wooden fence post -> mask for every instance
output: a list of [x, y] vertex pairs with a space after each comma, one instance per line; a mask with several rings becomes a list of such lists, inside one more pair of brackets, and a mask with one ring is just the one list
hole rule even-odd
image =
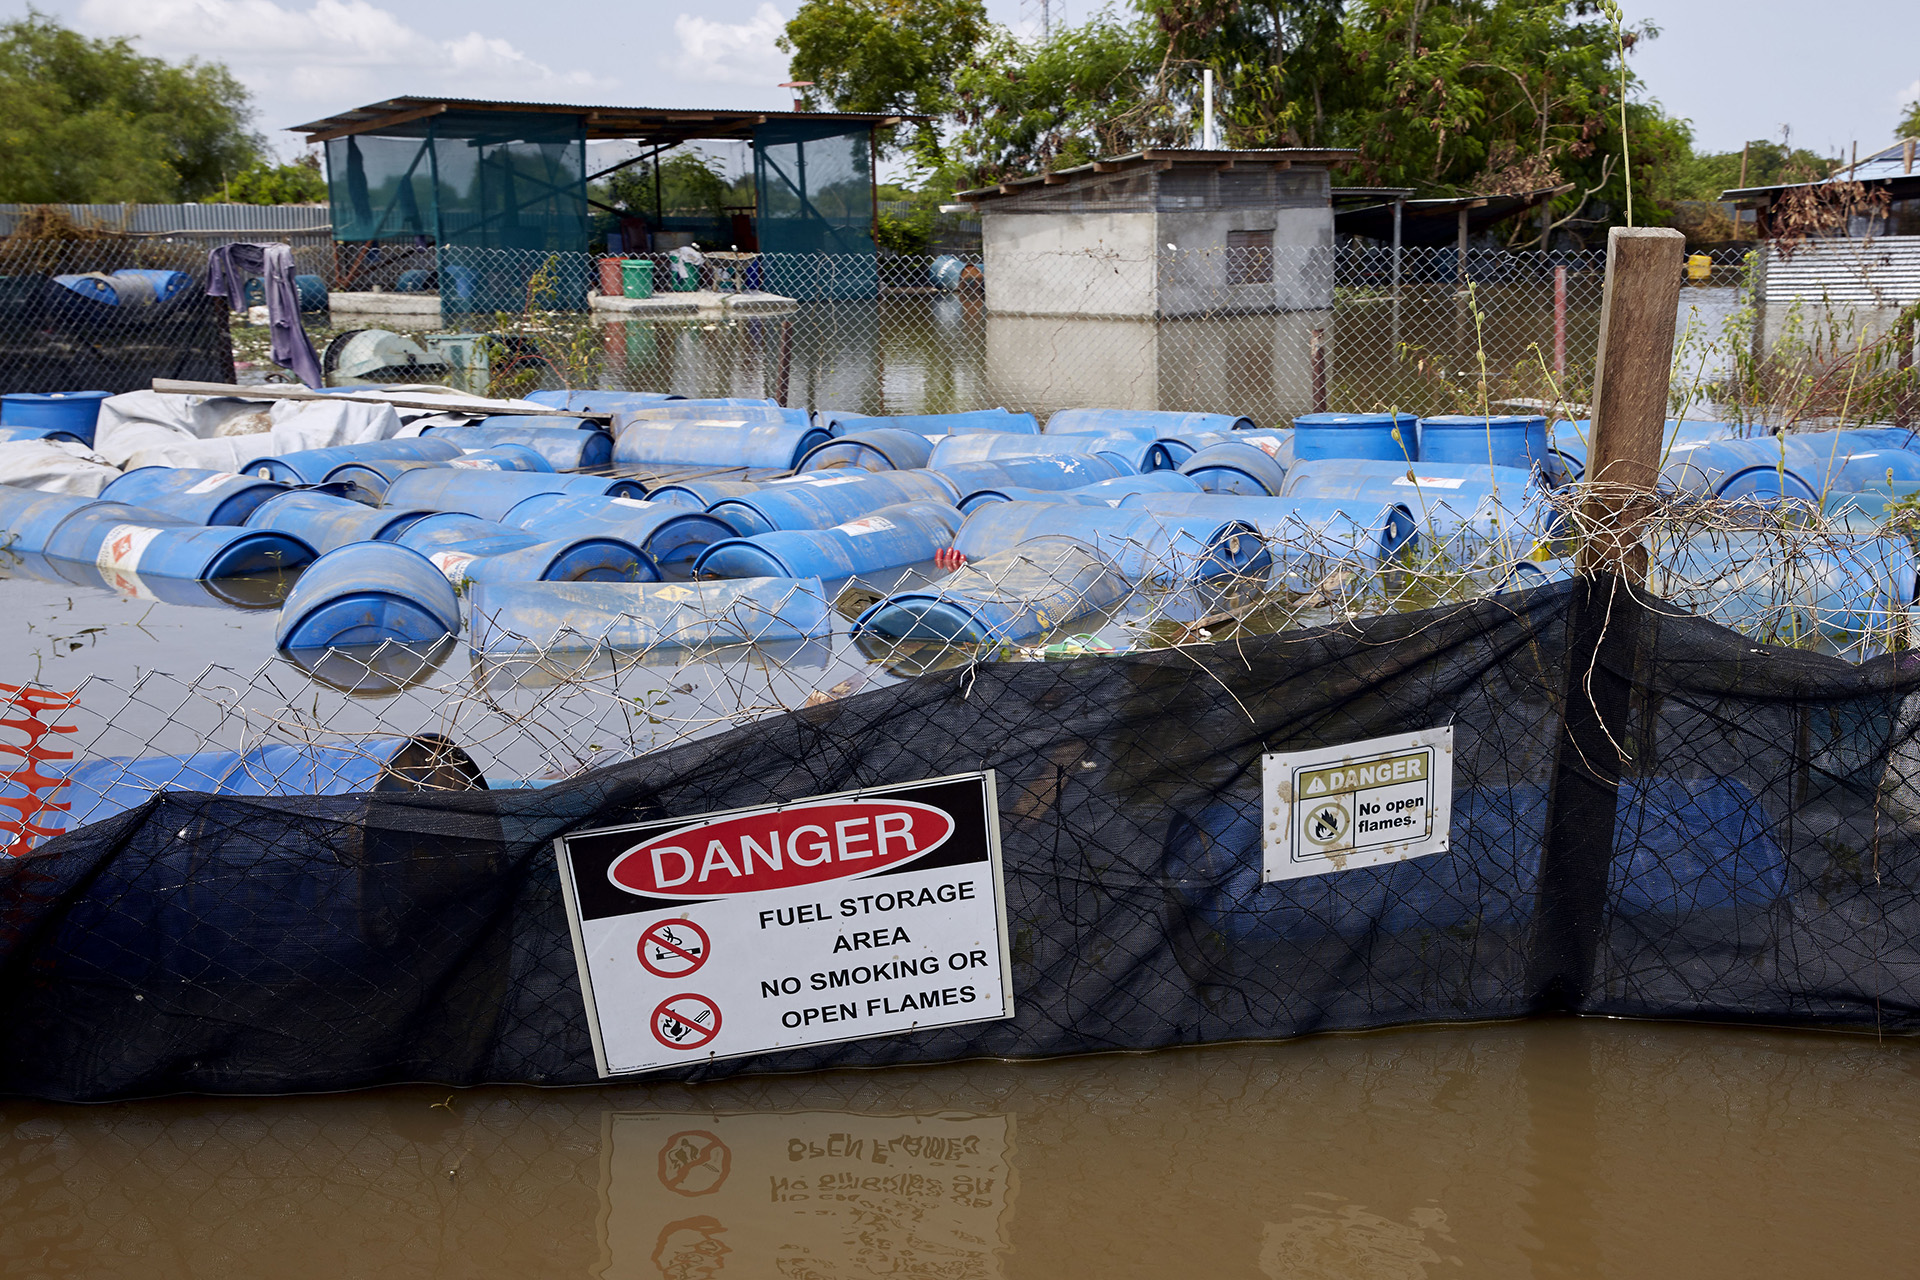
[[1590, 490], [1583, 504], [1584, 537], [1577, 557], [1581, 572], [1611, 572], [1638, 585], [1646, 579], [1646, 551], [1637, 534], [1648, 500], [1658, 481], [1684, 257], [1684, 236], [1669, 228], [1614, 228], [1610, 230], [1594, 387], [1592, 428], [1585, 479]]

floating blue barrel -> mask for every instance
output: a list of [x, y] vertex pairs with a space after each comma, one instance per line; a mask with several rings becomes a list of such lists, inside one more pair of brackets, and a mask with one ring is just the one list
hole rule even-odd
[[980, 433], [948, 437], [937, 442], [927, 466], [943, 471], [957, 464], [984, 461], [999, 461], [1032, 456], [1091, 454], [1107, 456], [1131, 471], [1171, 468], [1171, 458], [1157, 442], [1135, 440], [1129, 437], [1067, 435], [1053, 436], [1033, 436]]
[[1656, 537], [1650, 551], [1648, 581], [1652, 593], [1726, 625], [1803, 618], [1805, 632], [1815, 629], [1829, 635], [1887, 628], [1914, 605], [1917, 565], [1912, 548], [1903, 536], [1807, 543], [1790, 535], [1737, 530], [1697, 533], [1671, 545]]
[[1049, 491], [1017, 486], [998, 486], [976, 490], [964, 496], [959, 504], [961, 512], [969, 512], [976, 506], [994, 502], [1021, 501], [1061, 502], [1087, 506], [1119, 506], [1126, 497], [1140, 493], [1200, 492], [1199, 486], [1190, 478], [1176, 471], [1155, 471], [1138, 475], [1122, 476], [1066, 490]]
[[705, 409], [710, 408], [733, 409], [739, 408], [779, 410], [782, 414], [790, 412], [771, 398], [737, 397], [716, 397], [710, 398], [682, 397], [652, 404], [646, 407], [657, 408]]
[[1538, 469], [1545, 473], [1551, 463], [1549, 433], [1544, 415], [1438, 415], [1418, 420], [1418, 459], [1423, 462], [1455, 463], [1530, 470]]
[[1129, 435], [1141, 440], [1154, 440], [1200, 432], [1227, 432], [1253, 429], [1255, 425], [1250, 418], [1228, 414], [1112, 409], [1067, 409], [1053, 413], [1046, 425], [1047, 434]]
[[91, 448], [92, 442], [68, 432], [51, 428], [19, 427], [0, 427], [0, 443], [43, 441], [54, 443], [69, 443]]
[[1063, 454], [1003, 457], [989, 461], [949, 464], [938, 468], [937, 473], [958, 495], [1003, 485], [1054, 490], [1076, 489], [1101, 480], [1112, 479], [1129, 473], [1118, 460], [1094, 454], [1067, 453]]
[[702, 553], [694, 568], [700, 577], [738, 578], [757, 577], [818, 578], [830, 581], [865, 573], [876, 573], [932, 560], [937, 552], [949, 546], [962, 521], [959, 512], [947, 503], [922, 501], [891, 505], [825, 530], [779, 530], [717, 542]]
[[[1858, 532], [1877, 533], [1889, 516], [1889, 508], [1898, 502], [1915, 503], [1920, 501], [1920, 482], [1895, 480], [1890, 483], [1882, 479], [1873, 485], [1856, 491], [1830, 491], [1822, 501], [1822, 515], [1842, 528]], [[0, 513], [0, 525], [4, 525], [4, 516]]]
[[[444, 439], [463, 449], [481, 450], [507, 444], [519, 445], [532, 450], [545, 460], [550, 470], [561, 472], [605, 467], [612, 461], [612, 437], [604, 431], [553, 426], [492, 425], [500, 423], [512, 423], [512, 419], [490, 418], [476, 426], [436, 426], [423, 431], [423, 437]], [[527, 419], [531, 422], [553, 422], [549, 419]]]
[[[103, 566], [93, 562], [37, 557], [30, 569], [49, 568], [53, 579], [91, 590], [109, 592], [136, 599], [189, 608], [211, 608], [259, 611], [279, 609], [298, 569], [201, 580], [148, 573], [144, 574]], [[1, 563], [10, 557], [0, 556]]]
[[1751, 439], [1723, 439], [1694, 444], [1678, 444], [1668, 449], [1661, 475], [1662, 486], [1681, 492], [1731, 499], [1745, 499], [1765, 503], [1788, 498], [1818, 505], [1820, 476], [1808, 477], [1800, 473], [1795, 457], [1777, 436]]
[[1251, 444], [1231, 442], [1209, 446], [1196, 452], [1179, 465], [1178, 470], [1205, 491], [1239, 495], [1279, 496], [1284, 490], [1287, 474], [1286, 468], [1266, 451]]
[[833, 613], [819, 579], [752, 578], [693, 582], [619, 584], [598, 582], [476, 583], [472, 592], [470, 647], [477, 656], [496, 658], [574, 651], [631, 652], [655, 648], [800, 640], [831, 634]]
[[43, 554], [57, 527], [70, 516], [92, 504], [94, 499], [82, 496], [32, 490], [0, 483], [0, 551], [36, 555]]
[[1388, 558], [1416, 534], [1413, 518], [1405, 507], [1383, 501], [1250, 497], [1204, 494], [1144, 494], [1126, 499], [1126, 507], [1241, 521], [1255, 529], [1267, 543], [1276, 564], [1289, 563], [1302, 556], [1355, 561], [1370, 567]]
[[288, 490], [268, 500], [252, 512], [247, 521], [248, 528], [284, 532], [300, 538], [322, 554], [357, 541], [389, 541], [431, 512], [378, 508], [329, 494], [308, 490]]
[[555, 408], [594, 413], [617, 413], [655, 407], [668, 403], [681, 401], [682, 397], [672, 393], [623, 391], [565, 390], [554, 389], [530, 392], [522, 398], [530, 402]]
[[128, 471], [102, 488], [100, 500], [122, 502], [202, 525], [243, 525], [260, 505], [287, 490], [286, 483], [235, 473], [201, 469], [152, 466]]
[[105, 391], [79, 391], [75, 392], [38, 393], [17, 392], [0, 395], [0, 426], [27, 429], [36, 428], [71, 436], [90, 447], [94, 444], [98, 413], [102, 401], [113, 393]]
[[1159, 437], [1158, 441], [1176, 468], [1200, 449], [1216, 444], [1228, 443], [1233, 438], [1226, 432], [1191, 432], [1180, 435]]
[[1416, 429], [1417, 419], [1411, 414], [1375, 413], [1345, 414], [1337, 413], [1309, 413], [1293, 419], [1293, 440], [1295, 456], [1301, 460], [1328, 458], [1368, 458], [1403, 461], [1419, 458], [1419, 444]]
[[708, 511], [744, 537], [779, 529], [823, 529], [900, 502], [927, 501], [951, 504], [955, 495], [937, 474], [924, 470], [876, 472], [852, 471], [809, 473], [772, 482], [750, 493], [716, 502]]
[[247, 465], [249, 474], [296, 484], [321, 484], [330, 472], [347, 463], [390, 460], [445, 461], [461, 456], [461, 449], [451, 442], [427, 434], [420, 437], [378, 440], [304, 451], [257, 459]]
[[819, 444], [802, 459], [796, 470], [803, 473], [840, 469], [856, 469], [870, 471], [912, 470], [926, 467], [934, 446], [928, 437], [910, 431], [894, 429], [875, 429], [842, 435]]
[[727, 499], [754, 493], [762, 487], [762, 482], [694, 480], [663, 485], [648, 491], [646, 500], [653, 503], [677, 506], [691, 510], [704, 512], [714, 505]]
[[891, 593], [862, 612], [854, 621], [854, 633], [896, 641], [989, 644], [1017, 641], [1048, 631], [1125, 600], [1131, 588], [1106, 557], [1072, 536], [1043, 536], [982, 557], [929, 587]]
[[1570, 558], [1556, 558], [1543, 561], [1521, 560], [1506, 566], [1494, 588], [1494, 594], [1512, 593], [1571, 579], [1575, 573], [1575, 562]]
[[333, 550], [312, 563], [301, 576], [282, 609], [274, 641], [279, 649], [306, 650], [378, 645], [389, 641], [412, 645], [430, 644], [460, 631], [459, 601], [451, 582], [423, 553], [390, 542], [358, 542]]
[[465, 451], [461, 457], [448, 460], [445, 465], [455, 468], [554, 474], [555, 469], [540, 451], [524, 443], [503, 442], [484, 448]]
[[95, 563], [103, 569], [149, 576], [206, 579], [267, 573], [300, 566], [314, 559], [315, 551], [301, 539], [282, 532], [231, 526], [194, 526], [173, 517], [118, 502], [95, 501], [65, 517], [53, 531], [45, 551], [50, 557]]
[[[1551, 452], [1560, 474], [1552, 478], [1555, 484], [1577, 480], [1584, 477], [1592, 428], [1591, 420], [1560, 420], [1551, 425]], [[1664, 453], [1671, 461], [1675, 451], [1685, 446], [1739, 438], [1740, 427], [1734, 424], [1700, 420], [1666, 420]]]
[[335, 795], [412, 790], [426, 780], [435, 789], [486, 789], [480, 769], [464, 751], [438, 735], [373, 735], [312, 744], [266, 743], [247, 752], [211, 751], [182, 756], [92, 758], [69, 766], [42, 766], [67, 780], [57, 797], [68, 808], [37, 817], [35, 824], [66, 832], [138, 807], [163, 791], [191, 791], [223, 796]]
[[944, 414], [873, 416], [834, 411], [818, 411], [815, 416], [816, 423], [836, 436], [881, 429], [903, 430], [931, 438], [991, 432], [1031, 435], [1039, 433], [1037, 421], [1032, 414], [1010, 412], [1003, 408]]
[[1544, 501], [1531, 473], [1514, 468], [1454, 463], [1329, 459], [1300, 463], [1288, 476], [1286, 497], [1372, 504], [1399, 504], [1411, 512], [1421, 537], [1431, 543], [1461, 541], [1455, 552], [1471, 557], [1479, 552], [1476, 544], [1504, 536], [1532, 540], [1558, 536], [1559, 516]]
[[970, 264], [956, 255], [942, 254], [933, 259], [928, 268], [929, 277], [938, 288], [951, 292], [959, 291], [965, 279], [969, 265], [974, 265], [977, 276], [980, 269], [978, 264]]
[[1912, 432], [1894, 428], [1858, 428], [1847, 430], [1787, 433], [1781, 437], [1795, 470], [1807, 477], [1822, 496], [1835, 492], [1861, 492], [1885, 488], [1888, 484], [1920, 480], [1920, 453], [1911, 452]]
[[469, 582], [559, 581], [564, 582], [652, 582], [661, 580], [660, 568], [631, 541], [606, 535], [564, 536], [512, 550], [474, 554], [453, 547], [427, 555], [455, 584]]
[[440, 513], [420, 519], [393, 540], [426, 556], [451, 581], [653, 581], [661, 577], [656, 563], [632, 540], [607, 531], [539, 533], [460, 513]]
[[645, 485], [636, 480], [601, 477], [520, 472], [497, 472], [445, 467], [409, 470], [396, 479], [386, 493], [383, 504], [403, 508], [463, 512], [495, 521], [524, 499], [542, 493], [567, 493], [582, 496], [645, 497]]
[[826, 431], [813, 425], [808, 410], [768, 408], [682, 408], [678, 406], [622, 413], [614, 418], [615, 461], [624, 465], [692, 465], [790, 471], [812, 448], [830, 438]]
[[969, 514], [952, 544], [970, 559], [986, 557], [1041, 536], [1068, 536], [1082, 541], [1110, 559], [1119, 574], [1130, 581], [1163, 580], [1188, 581], [1227, 575], [1245, 576], [1264, 572], [1270, 561], [1263, 542], [1252, 525], [1230, 516], [1155, 510], [1147, 507], [1083, 507], [1064, 504], [1016, 502], [981, 506]]
[[611, 434], [607, 426], [596, 419], [570, 415], [495, 414], [483, 417], [477, 422], [467, 427], [444, 425], [429, 428], [423, 434], [438, 432], [457, 433], [464, 430], [541, 431], [553, 430], [596, 431]]
[[407, 459], [371, 459], [362, 461], [342, 463], [325, 473], [323, 483], [336, 489], [355, 501], [371, 506], [380, 504], [395, 480], [410, 470], [448, 466], [451, 461]]
[[569, 536], [610, 535], [636, 546], [659, 567], [676, 570], [689, 568], [699, 553], [714, 542], [733, 536], [733, 529], [718, 518], [685, 508], [647, 500], [548, 494], [528, 498], [507, 512], [502, 524], [548, 539]]

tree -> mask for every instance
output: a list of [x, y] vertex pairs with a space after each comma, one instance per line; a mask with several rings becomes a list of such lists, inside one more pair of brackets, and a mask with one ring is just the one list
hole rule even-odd
[[1895, 128], [1896, 138], [1920, 138], [1920, 99], [1916, 99], [1913, 103], [1909, 104], [1906, 114]]
[[223, 183], [251, 166], [261, 153], [261, 140], [248, 129], [251, 115], [247, 92], [223, 66], [191, 60], [176, 65], [137, 54], [126, 39], [89, 39], [30, 9], [28, 16], [0, 25], [0, 200], [29, 203], [194, 200], [218, 193]]
[[[730, 184], [709, 158], [696, 150], [678, 150], [659, 161], [659, 204], [664, 216], [723, 217], [728, 205], [745, 206], [754, 203], [746, 178]], [[652, 214], [657, 201], [653, 162], [642, 162], [612, 174], [604, 190], [606, 202], [633, 214]]]
[[[806, 0], [786, 27], [778, 47], [791, 54], [790, 73], [793, 79], [815, 82], [806, 100], [825, 99], [837, 110], [943, 117], [957, 110], [954, 76], [992, 31], [982, 0]], [[937, 124], [918, 123], [904, 143], [889, 142], [889, 148], [904, 150], [922, 169], [936, 169], [945, 159]]]
[[208, 198], [238, 203], [273, 205], [321, 203], [328, 199], [328, 188], [317, 153], [310, 152], [293, 162], [273, 166], [259, 159], [228, 182], [218, 194]]

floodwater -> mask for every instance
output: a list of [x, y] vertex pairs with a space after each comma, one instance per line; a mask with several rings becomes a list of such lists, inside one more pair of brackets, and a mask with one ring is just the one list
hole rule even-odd
[[698, 1087], [629, 1085], [577, 1090], [403, 1088], [318, 1098], [184, 1099], [84, 1107], [0, 1101], [0, 1274], [168, 1277], [591, 1277], [690, 1280], [904, 1276], [961, 1280], [1195, 1276], [1287, 1280], [1411, 1280], [1445, 1277], [1867, 1277], [1912, 1273], [1914, 1187], [1920, 1178], [1920, 1044], [1853, 1037], [1621, 1022], [1542, 1021], [1020, 1064], [996, 1063], [749, 1079]]

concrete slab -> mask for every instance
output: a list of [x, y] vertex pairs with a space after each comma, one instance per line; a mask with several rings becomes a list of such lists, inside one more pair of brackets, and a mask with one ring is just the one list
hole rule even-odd
[[664, 317], [706, 314], [775, 314], [796, 310], [799, 303], [793, 298], [759, 291], [728, 292], [698, 291], [657, 293], [647, 299], [593, 295], [590, 304], [595, 313], [606, 316], [633, 317], [659, 316]]
[[405, 293], [380, 291], [352, 292], [335, 291], [329, 297], [330, 308], [335, 317], [344, 316], [359, 319], [386, 321], [393, 325], [438, 327], [441, 320], [441, 301], [438, 293]]

